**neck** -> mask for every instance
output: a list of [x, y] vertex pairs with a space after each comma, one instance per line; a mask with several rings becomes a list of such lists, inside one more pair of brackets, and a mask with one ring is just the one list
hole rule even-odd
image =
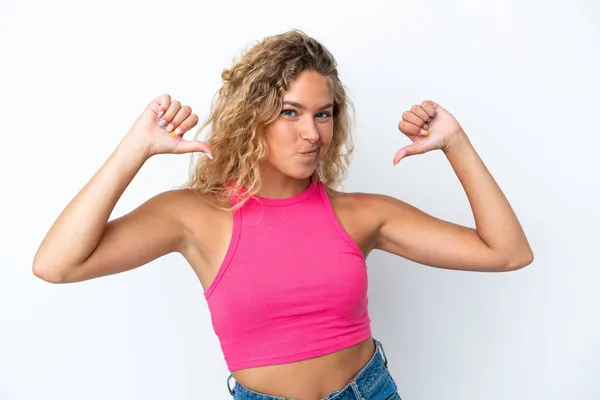
[[310, 178], [302, 179], [298, 179], [292, 178], [272, 169], [267, 169], [262, 171], [262, 185], [260, 190], [256, 195], [260, 197], [277, 199], [295, 196], [305, 191], [308, 187], [310, 183]]

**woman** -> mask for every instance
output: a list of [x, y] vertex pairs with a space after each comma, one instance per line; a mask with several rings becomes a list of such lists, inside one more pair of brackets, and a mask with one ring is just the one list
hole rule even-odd
[[[236, 64], [222, 73], [223, 83], [209, 119], [199, 128], [212, 127], [206, 143], [182, 137], [199, 123], [197, 115], [166, 94], [151, 101], [102, 167], [66, 207], [43, 240], [33, 262], [33, 274], [52, 283], [76, 282], [131, 270], [174, 251], [185, 256], [201, 283], [231, 376], [226, 381], [235, 399], [399, 399], [396, 385], [387, 368], [383, 345], [371, 335], [368, 307], [366, 257], [376, 248], [426, 265], [446, 269], [495, 272], [517, 270], [533, 262], [532, 250], [510, 205], [477, 154], [459, 123], [447, 110], [432, 101], [425, 101], [404, 112], [398, 128], [414, 142], [396, 152], [394, 165], [405, 157], [436, 150], [443, 151], [467, 193], [477, 227], [473, 229], [437, 219], [398, 199], [379, 194], [343, 193], [332, 189], [340, 183], [353, 149], [349, 128], [351, 103], [338, 76], [335, 60], [323, 45], [298, 30], [267, 38], [246, 52]], [[107, 221], [118, 199], [147, 159], [157, 154], [179, 153], [204, 152], [186, 186], [159, 194], [122, 217]]]

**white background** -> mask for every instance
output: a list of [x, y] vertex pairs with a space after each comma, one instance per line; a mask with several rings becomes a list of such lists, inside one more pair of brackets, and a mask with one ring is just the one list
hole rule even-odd
[[[2, 1], [0, 24], [1, 195], [0, 246], [0, 399], [90, 400], [119, 399], [229, 399], [225, 384], [227, 372], [198, 280], [180, 255], [169, 255], [134, 271], [75, 284], [53, 285], [37, 279], [30, 270], [35, 250], [59, 213], [106, 159], [149, 100], [165, 92], [206, 116], [222, 70], [245, 48], [266, 36], [297, 27], [324, 43], [333, 52], [357, 110], [356, 136], [357, 148], [345, 191], [386, 192], [439, 217], [472, 226], [473, 220], [462, 188], [441, 152], [408, 158], [393, 168], [394, 151], [409, 142], [396, 128], [403, 111], [428, 98], [437, 101], [455, 115], [515, 208], [535, 252], [535, 262], [522, 270], [498, 274], [450, 271], [426, 267], [381, 252], [369, 257], [370, 305], [374, 334], [386, 347], [391, 370], [404, 400], [600, 399], [599, 240], [598, 100], [600, 61], [600, 7], [596, 1], [458, 1], [338, 2], [229, 1], [204, 4], [198, 1]], [[186, 181], [190, 155], [153, 157], [142, 169], [116, 207], [113, 217], [131, 210], [147, 198]]]

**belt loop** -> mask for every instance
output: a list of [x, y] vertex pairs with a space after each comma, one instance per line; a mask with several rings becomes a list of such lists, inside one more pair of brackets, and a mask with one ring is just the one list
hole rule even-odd
[[352, 381], [350, 385], [350, 386], [352, 389], [357, 400], [365, 400], [360, 391], [356, 382], [357, 381]]
[[384, 347], [383, 348], [383, 344], [380, 341], [376, 340], [376, 343], [378, 347], [382, 354], [384, 361], [384, 365], [387, 367], [388, 362]]
[[230, 374], [227, 379], [227, 387], [232, 397], [233, 395], [234, 397], [235, 390], [231, 388], [230, 384], [230, 380], [234, 377], [232, 377], [232, 374]]

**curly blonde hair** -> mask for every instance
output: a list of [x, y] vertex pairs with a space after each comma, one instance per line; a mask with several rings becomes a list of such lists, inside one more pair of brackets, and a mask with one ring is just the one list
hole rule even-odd
[[317, 167], [312, 177], [321, 180], [328, 188], [340, 185], [346, 174], [354, 147], [351, 131], [353, 105], [338, 76], [337, 65], [333, 56], [323, 45], [300, 30], [294, 30], [265, 38], [246, 51], [232, 67], [222, 72], [223, 84], [213, 99], [209, 116], [199, 128], [196, 137], [207, 127], [211, 127], [210, 133], [204, 141], [213, 149], [214, 160], [199, 158], [197, 166], [192, 163], [188, 182], [183, 186], [199, 193], [211, 193], [223, 201], [235, 195], [238, 207], [259, 191], [262, 183], [260, 164], [267, 160], [268, 148], [265, 137], [266, 128], [277, 118], [281, 111], [283, 94], [287, 91], [291, 82], [306, 70], [316, 71], [328, 79], [334, 95], [333, 110], [334, 132], [327, 154]]

